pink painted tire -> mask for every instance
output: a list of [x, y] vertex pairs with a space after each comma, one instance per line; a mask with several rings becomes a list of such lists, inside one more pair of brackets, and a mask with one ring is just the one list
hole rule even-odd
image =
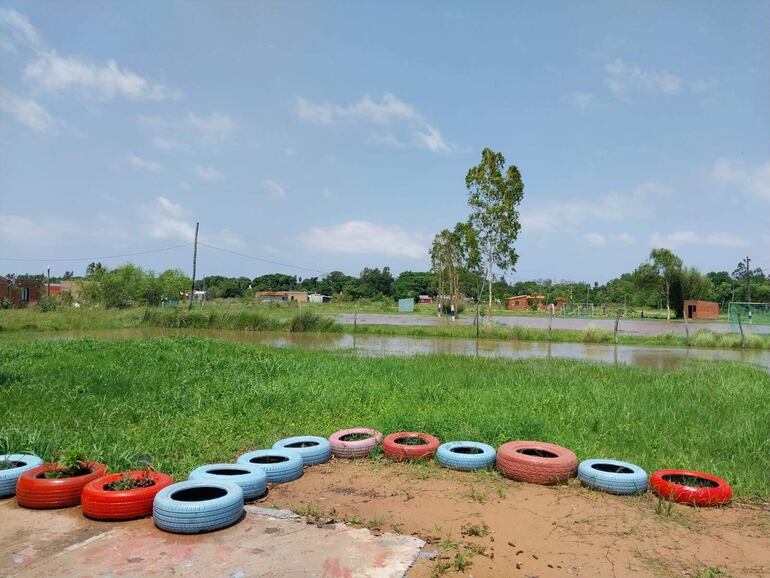
[[[332, 453], [335, 457], [347, 459], [367, 457], [383, 440], [383, 435], [379, 431], [368, 428], [351, 428], [336, 432], [329, 437]], [[362, 435], [369, 436], [363, 439], [354, 439]]]
[[578, 464], [577, 456], [569, 449], [550, 443], [531, 441], [513, 441], [501, 445], [497, 452], [497, 469], [505, 476], [517, 481], [545, 485], [561, 483], [576, 475]]

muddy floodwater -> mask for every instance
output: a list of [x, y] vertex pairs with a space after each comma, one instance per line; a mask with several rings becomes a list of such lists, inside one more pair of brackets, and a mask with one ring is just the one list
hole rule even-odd
[[171, 329], [157, 328], [133, 328], [131, 329], [17, 333], [1, 335], [0, 342], [46, 339], [70, 339], [89, 336], [110, 339], [148, 338], [166, 336], [194, 335], [240, 342], [314, 350], [342, 350], [365, 356], [397, 355], [402, 356], [441, 354], [515, 359], [532, 358], [555, 358], [576, 359], [630, 365], [661, 370], [674, 370], [690, 359], [737, 361], [758, 364], [770, 370], [770, 350], [711, 349], [590, 344], [582, 343], [559, 343], [422, 337], [336, 334], [332, 333], [302, 334], [221, 330]]

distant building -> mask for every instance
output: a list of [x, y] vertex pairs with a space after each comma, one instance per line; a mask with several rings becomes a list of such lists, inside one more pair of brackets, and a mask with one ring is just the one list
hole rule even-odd
[[331, 301], [332, 297], [327, 295], [317, 294], [311, 294], [307, 296], [310, 303], [325, 303]]
[[41, 296], [41, 282], [31, 279], [25, 279], [13, 280], [0, 276], [0, 299], [7, 299], [12, 308], [22, 308], [37, 305]]
[[690, 319], [700, 319], [709, 320], [718, 319], [719, 315], [719, 304], [715, 302], [696, 300], [685, 300], [683, 306], [685, 315]]
[[294, 302], [307, 303], [309, 300], [307, 292], [301, 291], [258, 291], [256, 294], [259, 299], [264, 302]]
[[506, 301], [506, 309], [514, 311], [530, 311], [534, 304], [538, 310], [545, 309], [545, 297], [541, 295], [529, 295], [526, 294], [510, 297]]
[[422, 304], [432, 304], [433, 300], [431, 296], [429, 295], [419, 295], [418, 298], [417, 303]]

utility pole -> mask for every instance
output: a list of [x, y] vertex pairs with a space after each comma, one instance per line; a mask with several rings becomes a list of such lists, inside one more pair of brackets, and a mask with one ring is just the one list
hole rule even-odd
[[746, 268], [747, 290], [747, 302], [751, 303], [751, 287], [750, 283], [751, 277], [750, 263], [750, 259], [747, 255], [746, 260]]
[[189, 298], [189, 302], [188, 309], [191, 310], [193, 303], [195, 288], [194, 290], [196, 274], [197, 254], [197, 246], [199, 225], [197, 221], [196, 224], [194, 242], [193, 269], [192, 267], [192, 281], [190, 293]]
[[50, 266], [48, 266], [47, 271], [47, 297], [50, 297], [50, 284], [51, 286], [50, 279]]

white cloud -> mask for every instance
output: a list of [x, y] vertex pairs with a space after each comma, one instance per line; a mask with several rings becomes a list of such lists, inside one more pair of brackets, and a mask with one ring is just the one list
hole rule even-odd
[[450, 152], [453, 146], [443, 138], [438, 128], [429, 123], [413, 106], [402, 101], [392, 94], [385, 94], [380, 102], [372, 100], [369, 96], [365, 96], [358, 101], [346, 106], [326, 102], [314, 103], [302, 97], [296, 97], [296, 113], [300, 119], [318, 124], [330, 125], [339, 121], [344, 121], [390, 128], [404, 134], [400, 138], [388, 132], [383, 136], [375, 134], [374, 141], [393, 146], [408, 146], [426, 149], [433, 152]]
[[712, 172], [717, 182], [723, 185], [737, 187], [758, 197], [766, 200], [770, 200], [770, 160], [763, 164], [756, 166], [751, 166], [743, 162], [726, 159], [722, 158], [717, 160], [714, 165]]
[[325, 227], [314, 227], [300, 234], [300, 241], [310, 250], [344, 253], [355, 253], [372, 254], [419, 259], [427, 258], [428, 250], [423, 236], [409, 232], [397, 225], [378, 224], [365, 221], [349, 221], [341, 224]]
[[181, 143], [171, 139], [169, 139], [155, 135], [151, 140], [152, 144], [159, 150], [186, 150], [187, 147]]
[[632, 192], [624, 194], [612, 193], [603, 196], [596, 200], [575, 201], [571, 200], [556, 200], [549, 205], [522, 211], [521, 219], [522, 229], [546, 232], [550, 232], [568, 226], [575, 226], [587, 221], [617, 222], [629, 218], [647, 217], [651, 215], [655, 198], [667, 192], [666, 187], [659, 183], [653, 182], [647, 182], [636, 186]]
[[180, 93], [161, 84], [151, 82], [135, 73], [122, 68], [112, 59], [102, 66], [85, 62], [75, 57], [61, 56], [54, 51], [38, 52], [37, 58], [25, 67], [24, 78], [40, 88], [52, 92], [57, 92], [69, 89], [75, 89], [85, 96], [105, 100], [109, 100], [120, 97], [132, 100], [163, 100], [180, 97]]
[[196, 176], [201, 180], [205, 182], [214, 182], [223, 181], [225, 178], [223, 174], [213, 167], [209, 166], [195, 166], [195, 172]]
[[682, 245], [698, 245], [729, 248], [739, 248], [751, 246], [749, 241], [741, 237], [731, 234], [723, 232], [713, 233], [702, 235], [690, 230], [684, 230], [665, 234], [653, 233], [650, 237], [650, 245], [654, 247], [663, 247], [674, 249]]
[[25, 16], [11, 9], [6, 9], [0, 8], [0, 47], [7, 51], [14, 51], [17, 45], [21, 45], [32, 48], [37, 47], [41, 45], [41, 40], [37, 31]]
[[[163, 239], [186, 242], [194, 242], [195, 226], [190, 217], [189, 212], [180, 205], [171, 201], [167, 198], [160, 196], [151, 206], [143, 208], [143, 213], [146, 221], [145, 230], [149, 237], [155, 239]], [[243, 242], [234, 233], [227, 229], [223, 229], [211, 235], [203, 234], [199, 236], [200, 241], [214, 245], [233, 247], [243, 246]]]
[[590, 245], [596, 247], [605, 247], [609, 245], [631, 245], [636, 241], [627, 233], [606, 235], [601, 233], [593, 232], [583, 234], [584, 240]]
[[284, 186], [275, 181], [271, 179], [265, 179], [262, 183], [265, 190], [266, 197], [271, 200], [280, 200], [286, 198], [286, 190]]
[[45, 108], [33, 100], [19, 96], [7, 89], [0, 87], [0, 110], [12, 116], [20, 123], [37, 132], [43, 132], [56, 130], [60, 123], [52, 116], [47, 112]]
[[[187, 148], [186, 143], [193, 141], [199, 144], [217, 144], [225, 141], [237, 130], [238, 126], [234, 119], [228, 115], [220, 112], [215, 111], [208, 115], [201, 115], [191, 112], [180, 118], [169, 119], [155, 116], [138, 115], [138, 121], [143, 125], [148, 127], [157, 133], [153, 138], [153, 143], [156, 147], [168, 149], [175, 148]], [[175, 137], [169, 137], [167, 133], [172, 133]]]
[[637, 65], [628, 63], [618, 58], [604, 65], [605, 79], [605, 84], [616, 97], [627, 101], [635, 93], [660, 94], [668, 96], [674, 96], [682, 93], [685, 86], [684, 80], [680, 77], [665, 70], [645, 70]]
[[127, 158], [130, 165], [135, 168], [152, 172], [156, 172], [160, 170], [161, 166], [158, 162], [142, 158], [130, 152]]
[[588, 92], [573, 91], [565, 95], [564, 100], [569, 104], [583, 111], [587, 110], [595, 101], [595, 94]]

